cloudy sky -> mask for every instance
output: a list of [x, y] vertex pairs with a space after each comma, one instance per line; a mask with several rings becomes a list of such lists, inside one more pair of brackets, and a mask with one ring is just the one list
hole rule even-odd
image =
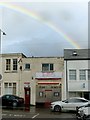
[[0, 2], [0, 29], [1, 29], [6, 33], [6, 37], [1, 34], [2, 46], [2, 53], [23, 53], [27, 56], [63, 56], [63, 50], [66, 48], [72, 48], [70, 49], [77, 48], [87, 48], [88, 46], [88, 1], [84, 0], [83, 2], [71, 2], [73, 1], [68, 2], [64, 2], [60, 1], [60, 2], [55, 1], [51, 2], [25, 2], [21, 1], [19, 2], [15, 1], [11, 3], [10, 1], [6, 3], [7, 2]]

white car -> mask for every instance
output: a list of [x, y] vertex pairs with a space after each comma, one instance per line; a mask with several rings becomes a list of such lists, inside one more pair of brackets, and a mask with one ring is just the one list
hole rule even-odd
[[61, 101], [52, 102], [51, 105], [51, 111], [62, 112], [60, 111], [67, 110], [75, 110], [76, 112], [76, 108], [80, 106], [87, 105], [89, 102], [87, 99], [79, 97], [74, 97]]
[[79, 108], [78, 107], [77, 114], [76, 115], [77, 119], [85, 120], [89, 119], [90, 120], [90, 103], [87, 105], [83, 106]]

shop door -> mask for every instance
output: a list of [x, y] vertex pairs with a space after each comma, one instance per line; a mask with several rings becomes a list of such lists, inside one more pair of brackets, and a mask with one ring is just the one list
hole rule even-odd
[[51, 102], [52, 98], [52, 90], [45, 90], [45, 99], [47, 102]]
[[50, 104], [52, 100], [52, 91], [50, 90], [45, 90], [45, 107], [50, 107]]

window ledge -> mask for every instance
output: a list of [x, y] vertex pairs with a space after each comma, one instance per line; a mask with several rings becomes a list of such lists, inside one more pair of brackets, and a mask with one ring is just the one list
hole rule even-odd
[[31, 71], [31, 69], [24, 69], [24, 71]]
[[18, 73], [18, 71], [6, 71], [3, 73]]
[[52, 73], [56, 71], [51, 70], [53, 71], [40, 71], [43, 73]]

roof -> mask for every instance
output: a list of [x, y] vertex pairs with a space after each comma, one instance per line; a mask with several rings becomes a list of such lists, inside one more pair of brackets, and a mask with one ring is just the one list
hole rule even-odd
[[64, 60], [89, 60], [90, 58], [90, 49], [64, 49]]
[[3, 53], [5, 54], [0, 54], [0, 57], [5, 57], [9, 56], [9, 57], [13, 56], [17, 56], [17, 57], [21, 56], [22, 58], [26, 58], [26, 56], [22, 53]]

